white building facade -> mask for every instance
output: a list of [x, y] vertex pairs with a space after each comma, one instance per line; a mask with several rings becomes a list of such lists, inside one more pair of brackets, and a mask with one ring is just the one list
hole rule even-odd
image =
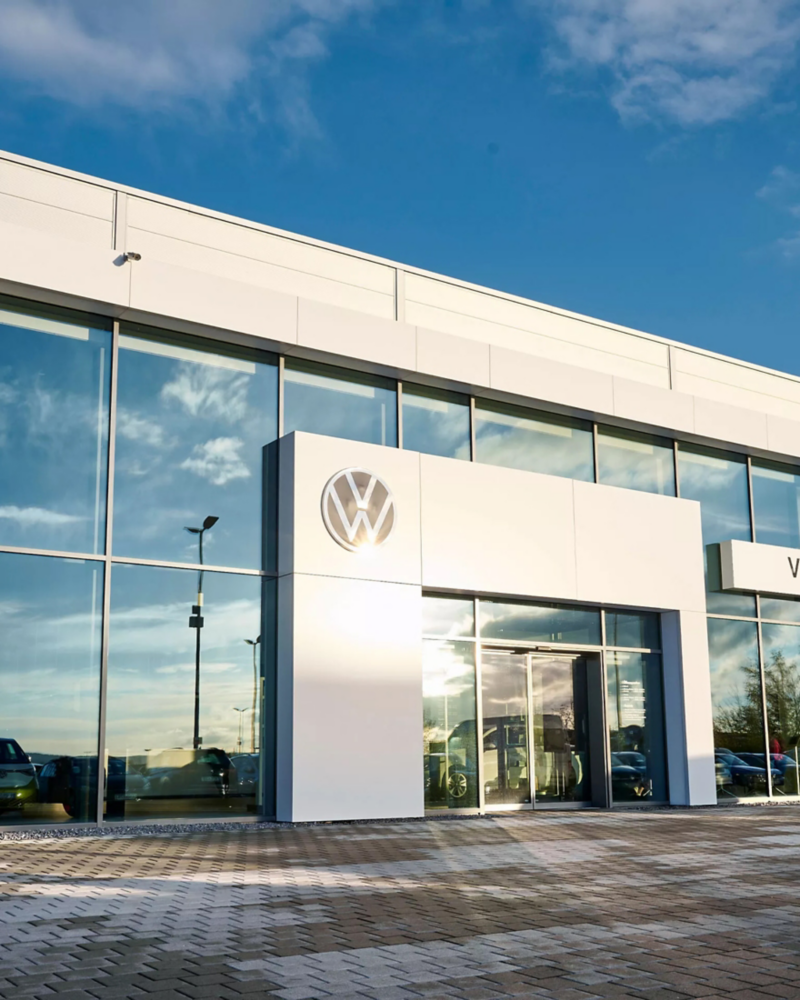
[[800, 379], [642, 333], [0, 152], [0, 825], [262, 818], [291, 822], [413, 817], [454, 812], [722, 804], [798, 799], [800, 707]]

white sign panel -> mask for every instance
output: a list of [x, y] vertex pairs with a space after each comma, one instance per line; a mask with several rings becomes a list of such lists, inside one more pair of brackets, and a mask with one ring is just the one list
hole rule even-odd
[[792, 596], [800, 596], [800, 549], [796, 549], [732, 540], [720, 544], [722, 589]]

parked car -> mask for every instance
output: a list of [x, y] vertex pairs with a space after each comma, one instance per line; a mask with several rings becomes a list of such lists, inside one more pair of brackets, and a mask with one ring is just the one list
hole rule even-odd
[[613, 755], [623, 765], [635, 768], [645, 778], [648, 772], [648, 764], [647, 757], [643, 754], [637, 751], [629, 751], [615, 751]]
[[[716, 749], [715, 754], [715, 762], [722, 765], [724, 770], [723, 774], [726, 780], [722, 783], [723, 787], [732, 786], [738, 786], [754, 794], [766, 793], [767, 781], [767, 772], [765, 767], [747, 763], [741, 756], [737, 755], [726, 749]], [[781, 773], [776, 769], [772, 769], [773, 782], [777, 785], [781, 784], [783, 780]], [[718, 785], [720, 774], [718, 770]]]
[[232, 783], [231, 794], [235, 794], [248, 796], [257, 794], [259, 775], [259, 753], [243, 753], [232, 755], [230, 759], [235, 771], [235, 779]]
[[625, 800], [646, 798], [651, 792], [651, 786], [639, 768], [624, 762], [622, 758], [625, 752], [614, 752], [610, 753], [611, 763], [612, 794], [615, 800]]
[[0, 737], [0, 811], [15, 810], [22, 810], [27, 803], [35, 802], [38, 798], [38, 785], [35, 767], [15, 739], [8, 737]]
[[148, 762], [144, 775], [141, 798], [203, 798], [227, 796], [236, 783], [236, 770], [227, 754], [221, 748], [205, 748], [196, 750], [186, 750], [182, 749], [163, 751]]

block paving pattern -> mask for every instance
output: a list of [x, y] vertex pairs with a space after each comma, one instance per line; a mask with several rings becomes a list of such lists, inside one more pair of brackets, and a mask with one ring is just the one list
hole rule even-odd
[[25, 839], [0, 838], [0, 998], [70, 1000], [240, 1000], [346, 998], [381, 1000], [489, 1000], [509, 997], [566, 1000], [800, 999], [800, 808], [786, 806], [697, 811], [519, 814], [480, 819], [228, 830]]

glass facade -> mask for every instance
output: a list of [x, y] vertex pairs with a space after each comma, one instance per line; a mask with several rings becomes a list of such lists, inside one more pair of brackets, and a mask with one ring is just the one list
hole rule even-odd
[[490, 404], [479, 401], [475, 408], [475, 426], [476, 458], [479, 462], [587, 481], [595, 479], [592, 424], [581, 421], [497, 403]]
[[469, 460], [471, 456], [470, 419], [469, 400], [452, 393], [403, 384], [402, 396], [403, 448], [444, 457]]
[[601, 641], [600, 611], [564, 605], [550, 604], [507, 603], [481, 600], [480, 609], [481, 638], [508, 641], [566, 643], [576, 645], [599, 645]]
[[661, 655], [614, 651], [606, 658], [608, 728], [611, 759], [611, 778], [613, 801], [618, 802], [645, 799], [658, 802], [668, 802], [665, 728], [664, 719]]
[[[5, 646], [0, 652], [0, 822], [96, 820], [98, 800], [107, 818], [245, 813], [263, 806], [262, 661], [274, 640], [274, 619], [267, 635], [260, 594], [275, 572], [271, 465], [278, 432], [300, 430], [700, 501], [705, 552], [719, 798], [798, 795], [798, 723], [795, 714], [800, 599], [721, 592], [718, 543], [732, 538], [800, 548], [800, 469], [549, 413], [293, 359], [281, 366], [271, 355], [124, 323], [115, 329], [109, 319], [0, 297], [0, 611]], [[426, 799], [431, 807], [478, 802], [488, 794], [475, 777], [494, 753], [497, 796], [544, 795], [549, 781], [578, 802], [590, 777], [580, 744], [581, 669], [586, 671], [588, 704], [596, 697], [591, 656], [571, 668], [571, 708], [546, 710], [532, 702], [501, 717], [523, 719], [530, 743], [515, 742], [514, 727], [492, 737], [481, 720], [480, 645], [547, 644], [606, 650], [605, 682], [644, 691], [642, 734], [609, 715], [607, 738], [624, 766], [639, 770], [647, 797], [657, 801], [666, 781], [656, 720], [661, 717], [658, 615], [563, 605], [451, 597], [425, 603], [426, 667]], [[547, 774], [536, 766], [536, 739], [567, 748]], [[529, 694], [544, 682], [528, 661]], [[200, 695], [197, 727], [193, 717], [196, 689]]]
[[756, 623], [709, 617], [708, 627], [717, 786], [717, 794], [719, 799], [766, 796], [769, 790], [765, 759], [765, 738], [757, 627]]
[[132, 557], [190, 563], [198, 562], [198, 538], [184, 528], [201, 525], [207, 514], [220, 519], [205, 539], [205, 562], [216, 565], [257, 569], [261, 567], [263, 448], [277, 437], [277, 365], [211, 350], [210, 345], [194, 346], [127, 334], [120, 335], [116, 424], [114, 554]]
[[99, 692], [104, 571], [103, 562], [0, 553], [0, 785], [0, 823], [90, 821], [96, 819]]
[[478, 806], [478, 790], [475, 667], [475, 643], [426, 639], [423, 644], [423, 761], [425, 804], [427, 809], [458, 808], [474, 808]]
[[708, 613], [755, 617], [755, 600], [752, 596], [721, 592], [719, 543], [726, 540], [751, 540], [750, 509], [747, 463], [744, 457], [710, 449], [681, 445], [678, 451], [680, 497], [700, 501], [703, 538], [706, 562], [707, 606]]
[[675, 474], [674, 451], [672, 442], [662, 438], [620, 430], [616, 428], [597, 426], [598, 480], [602, 484], [671, 496], [675, 496]]
[[31, 312], [0, 298], [0, 545], [97, 554], [104, 551], [111, 338], [110, 324], [96, 318], [42, 309]]
[[[595, 804], [604, 770], [614, 805], [669, 801], [659, 620], [656, 614], [434, 595], [423, 597], [424, 771], [427, 809], [520, 809], [534, 806]], [[569, 650], [573, 646], [594, 647], [578, 654]], [[608, 746], [608, 763], [599, 749]]]
[[755, 540], [760, 543], [800, 548], [800, 473], [790, 467], [772, 463], [764, 463], [753, 461], [752, 466], [752, 481], [755, 528]]
[[119, 564], [112, 568], [106, 745], [110, 764], [105, 815], [115, 818], [233, 815], [255, 811], [260, 743], [260, 674], [247, 639], [255, 639], [261, 632], [260, 578], [208, 572], [203, 573], [202, 629], [189, 628], [189, 611], [197, 596], [198, 574], [194, 571]]
[[293, 360], [286, 364], [284, 372], [284, 432], [303, 431], [393, 447], [397, 446], [397, 397], [395, 383], [388, 379], [376, 378], [322, 365], [300, 363]]

